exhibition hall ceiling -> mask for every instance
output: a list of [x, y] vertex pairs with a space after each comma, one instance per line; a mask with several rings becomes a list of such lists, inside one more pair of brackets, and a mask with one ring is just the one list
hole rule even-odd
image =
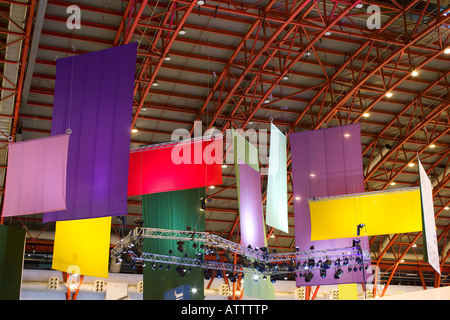
[[[184, 129], [194, 138], [194, 122], [201, 123], [203, 131], [214, 128], [226, 135], [228, 129], [241, 129], [258, 133], [269, 132], [271, 122], [289, 137], [289, 133], [326, 128], [355, 123], [361, 123], [361, 149], [366, 192], [419, 186], [418, 156], [432, 182], [439, 249], [445, 267], [449, 268], [450, 182], [450, 118], [449, 114], [450, 30], [450, 2], [443, 0], [414, 1], [292, 0], [233, 1], [227, 0], [207, 0], [203, 3], [189, 0], [110, 0], [70, 1], [0, 0], [0, 66], [1, 70], [0, 145], [0, 161], [3, 187], [6, 172], [7, 142], [34, 139], [50, 135], [57, 59], [100, 50], [138, 41], [132, 127], [138, 131], [131, 133], [131, 147], [170, 142], [175, 129]], [[223, 170], [223, 184], [207, 190], [206, 230], [235, 241], [239, 227], [238, 206], [234, 165], [228, 164]], [[370, 241], [374, 262], [386, 269], [393, 267], [412, 272], [422, 263], [422, 233], [371, 236]], [[290, 157], [288, 153], [289, 234], [267, 227], [269, 246], [284, 251], [294, 250], [294, 217]], [[27, 227], [32, 237], [54, 231], [54, 225], [42, 223], [42, 214], [17, 218], [5, 218], [3, 224]], [[141, 215], [141, 198], [129, 197], [125, 229], [130, 230]], [[122, 227], [118, 218], [113, 218], [113, 234]], [[261, 154], [261, 167], [267, 167], [267, 157]], [[267, 176], [262, 176], [264, 202]]]

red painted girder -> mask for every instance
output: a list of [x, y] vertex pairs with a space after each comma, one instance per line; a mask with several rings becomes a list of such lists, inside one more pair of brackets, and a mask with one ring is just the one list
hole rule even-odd
[[414, 129], [409, 132], [403, 138], [398, 141], [396, 145], [391, 148], [381, 159], [378, 163], [374, 165], [370, 172], [367, 173], [363, 182], [367, 182], [368, 180], [383, 163], [385, 161], [399, 148], [400, 148], [402, 144], [406, 142], [415, 134], [420, 130], [433, 119], [448, 108], [450, 105], [449, 101], [443, 103], [436, 107], [427, 114], [420, 123], [416, 125]]
[[329, 112], [316, 124], [315, 129], [319, 128], [324, 123], [330, 120], [336, 113], [339, 107], [341, 107], [347, 100], [351, 98], [362, 85], [370, 78], [377, 73], [394, 58], [403, 52], [413, 44], [417, 42], [434, 30], [442, 25], [446, 23], [450, 20], [450, 15], [448, 16], [439, 15], [434, 19], [433, 23], [429, 23], [427, 27], [419, 33], [410, 39], [410, 41], [405, 46], [398, 48], [394, 50], [382, 61], [368, 73], [359, 82], [354, 84], [353, 86], [341, 100], [335, 104]]
[[[289, 16], [282, 25], [278, 27], [276, 31], [272, 34], [270, 38], [263, 46], [259, 51], [247, 64], [245, 69], [235, 81], [233, 85], [228, 93], [219, 106], [216, 108], [215, 113], [207, 127], [207, 129], [211, 128], [214, 123], [217, 119], [219, 115], [228, 103], [231, 98], [240, 85], [244, 78], [264, 52], [268, 49], [271, 44], [275, 41], [278, 36], [290, 23], [310, 2], [312, 0], [303, 0], [301, 4], [296, 7], [290, 12]], [[212, 97], [213, 93], [209, 95]], [[202, 107], [202, 112], [204, 109]], [[204, 106], [206, 107], [206, 103]]]
[[194, 8], [197, 2], [192, 1], [189, 5], [181, 18], [178, 22], [178, 24], [170, 38], [163, 49], [162, 56], [158, 61], [145, 89], [144, 90], [134, 115], [133, 116], [131, 127], [134, 127], [138, 116], [142, 107], [143, 107], [146, 97], [150, 90], [152, 84], [155, 80], [156, 76], [164, 61], [164, 57], [167, 55], [179, 32], [183, 26], [187, 18]]

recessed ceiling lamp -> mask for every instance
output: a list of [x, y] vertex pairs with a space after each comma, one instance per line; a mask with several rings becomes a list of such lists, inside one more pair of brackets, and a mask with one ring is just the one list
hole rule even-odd
[[389, 98], [393, 96], [394, 95], [390, 92], [387, 92], [385, 96]]
[[195, 3], [197, 3], [197, 5], [201, 6], [205, 4], [205, 1], [203, 0], [199, 0]]
[[444, 50], [444, 54], [450, 54], [450, 47], [449, 47]]
[[417, 74], [419, 74], [417, 70], [413, 70], [411, 73], [412, 76], [415, 77], [419, 75]]
[[181, 28], [181, 30], [179, 32], [180, 35], [182, 35], [186, 34], [186, 30], [183, 28]]

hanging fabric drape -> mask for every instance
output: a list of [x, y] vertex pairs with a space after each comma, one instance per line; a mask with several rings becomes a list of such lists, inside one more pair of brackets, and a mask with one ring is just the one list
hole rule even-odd
[[286, 233], [289, 233], [288, 218], [287, 178], [287, 164], [286, 159], [287, 145], [287, 141], [286, 137], [275, 125], [271, 124], [270, 137], [270, 148], [267, 189], [266, 212], [266, 224]]
[[57, 60], [51, 135], [57, 135], [70, 132], [67, 174], [67, 209], [44, 214], [43, 222], [92, 218], [127, 214], [127, 186], [132, 113], [134, 81], [135, 77], [137, 43], [131, 44]]
[[[193, 230], [201, 232], [205, 230], [205, 216], [203, 211], [201, 211], [201, 198], [205, 196], [205, 188], [189, 189], [149, 194], [142, 196], [142, 214], [144, 222], [144, 227], [151, 228], [158, 228], [174, 230], [185, 230], [189, 227]], [[183, 285], [189, 285], [191, 289], [195, 288], [197, 292], [191, 292], [190, 300], [203, 300], [204, 294], [204, 278], [201, 268], [194, 267], [182, 277], [176, 271], [177, 265], [162, 264], [162, 269], [159, 269], [159, 263], [153, 267], [151, 262], [146, 262], [144, 269], [143, 276], [144, 290], [143, 294], [144, 300], [164, 300], [165, 293]], [[203, 251], [199, 248], [202, 243], [197, 243], [193, 241], [187, 241], [182, 245], [183, 253], [178, 250], [177, 240], [167, 239], [162, 239], [144, 238], [144, 252], [169, 256], [183, 257], [187, 254], [188, 258], [196, 259], [195, 253]], [[194, 248], [194, 243], [198, 246]], [[166, 270], [168, 266], [171, 270]]]
[[141, 195], [154, 193], [222, 185], [222, 161], [223, 139], [220, 135], [220, 137], [215, 137], [196, 139], [190, 139], [186, 141], [161, 144], [134, 149], [130, 153], [128, 188], [128, 196]]
[[17, 216], [62, 210], [66, 210], [66, 187], [67, 159], [69, 139], [69, 135], [65, 134], [49, 137], [8, 144], [8, 168], [6, 178], [4, 203], [2, 215], [4, 217]]
[[108, 278], [109, 255], [111, 232], [111, 217], [103, 217], [99, 218], [81, 219], [67, 221], [57, 221], [55, 227], [55, 234], [52, 264], [52, 269], [69, 273], [76, 273], [81, 275], [105, 278]]
[[[289, 135], [292, 166], [292, 179], [294, 203], [295, 233], [296, 246], [302, 251], [310, 250], [312, 246], [317, 250], [348, 247], [352, 246], [353, 239], [349, 238], [315, 241], [311, 241], [311, 223], [308, 199], [315, 197], [322, 197], [338, 195], [360, 193], [364, 192], [363, 171], [361, 148], [360, 124], [350, 125], [318, 130], [294, 133]], [[346, 272], [338, 279], [333, 278], [334, 267], [332, 267], [325, 278], [320, 277], [318, 269], [313, 271], [314, 277], [310, 282], [306, 282], [304, 277], [297, 277], [296, 282], [298, 286], [311, 285], [323, 285], [343, 283], [363, 282], [364, 272]], [[361, 237], [361, 244], [363, 248], [368, 249], [367, 237]]]

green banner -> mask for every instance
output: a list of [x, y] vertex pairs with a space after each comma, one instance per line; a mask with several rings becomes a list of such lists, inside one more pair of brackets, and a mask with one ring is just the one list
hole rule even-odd
[[20, 295], [21, 285], [23, 265], [25, 241], [25, 230], [20, 229], [3, 225], [0, 225], [0, 300], [20, 300]]
[[[201, 198], [205, 196], [205, 188], [190, 189], [152, 194], [142, 196], [142, 206], [144, 223], [144, 227], [151, 228], [158, 228], [174, 230], [186, 230], [189, 228], [193, 231], [205, 232], [205, 218], [204, 211], [201, 211]], [[191, 289], [190, 300], [204, 300], [204, 277], [202, 272], [202, 268], [194, 267], [190, 269], [186, 267], [184, 276], [181, 275], [183, 267], [179, 268], [177, 273], [177, 265], [154, 263], [147, 261], [144, 268], [143, 277], [144, 287], [143, 296], [144, 300], [163, 300], [165, 292], [183, 285], [190, 285]], [[158, 239], [144, 238], [144, 252], [171, 256], [182, 257], [195, 258], [195, 254], [200, 251], [200, 243], [192, 241], [185, 241], [182, 246], [174, 239]], [[183, 248], [183, 252], [179, 252], [178, 248]]]

